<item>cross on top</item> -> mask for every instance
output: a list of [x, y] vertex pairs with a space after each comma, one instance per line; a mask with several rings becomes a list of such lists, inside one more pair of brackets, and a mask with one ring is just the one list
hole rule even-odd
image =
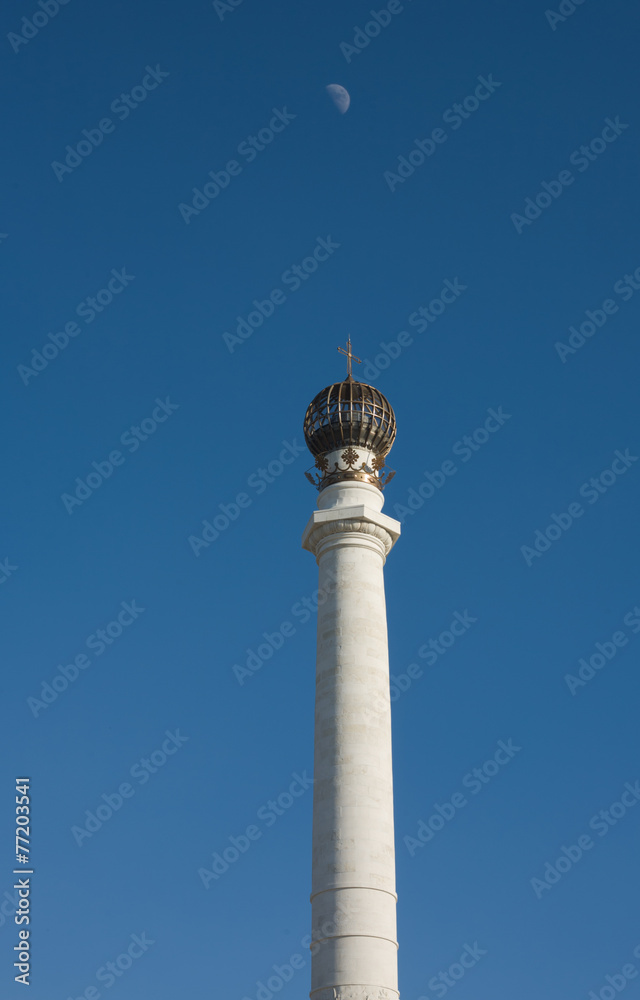
[[352, 360], [355, 360], [358, 364], [363, 362], [351, 352], [351, 341], [348, 337], [347, 344], [347, 350], [345, 351], [341, 346], [336, 349], [347, 357], [347, 376], [350, 380], [352, 377]]

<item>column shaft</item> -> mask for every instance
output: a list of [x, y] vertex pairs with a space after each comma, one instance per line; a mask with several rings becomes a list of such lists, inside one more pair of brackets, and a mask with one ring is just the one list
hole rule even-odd
[[312, 877], [312, 1000], [397, 1000], [397, 950], [391, 732], [388, 649], [383, 570], [386, 552], [394, 541], [380, 526], [383, 517], [337, 520], [348, 512], [335, 510], [335, 523], [325, 521], [314, 540], [321, 592], [330, 595], [318, 610]]

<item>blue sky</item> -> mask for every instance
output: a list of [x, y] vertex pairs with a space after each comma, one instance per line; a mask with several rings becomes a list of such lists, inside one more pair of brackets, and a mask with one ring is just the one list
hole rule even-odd
[[[302, 474], [313, 462], [301, 445], [304, 410], [316, 392], [345, 374], [337, 346], [351, 336], [362, 376], [387, 394], [399, 423], [384, 511], [404, 524], [386, 568], [393, 706], [400, 988], [405, 1000], [447, 995], [446, 978], [466, 947], [485, 952], [455, 985], [455, 999], [519, 995], [520, 1000], [603, 997], [640, 965], [638, 913], [637, 666], [640, 646], [638, 360], [640, 273], [638, 222], [637, 10], [630, 0], [589, 0], [558, 19], [540, 3], [405, 2], [372, 21], [371, 4], [203, 3], [44, 3], [7, 1], [2, 15], [5, 136], [0, 250], [5, 281], [2, 395], [5, 406], [2, 577], [3, 643], [1, 966], [2, 996], [21, 995], [13, 968], [13, 779], [29, 775], [32, 800], [31, 998], [215, 996], [238, 1000], [301, 997], [309, 990], [311, 788], [317, 567], [299, 541], [317, 496]], [[324, 91], [331, 82], [348, 88], [352, 106], [341, 116]], [[439, 643], [457, 614], [469, 624], [449, 649]], [[214, 854], [232, 856], [239, 855], [214, 879]]]

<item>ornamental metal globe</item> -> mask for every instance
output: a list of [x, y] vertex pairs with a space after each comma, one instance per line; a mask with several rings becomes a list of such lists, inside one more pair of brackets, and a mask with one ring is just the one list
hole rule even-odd
[[304, 435], [309, 450], [316, 456], [329, 453], [345, 446], [352, 446], [371, 451], [381, 457], [388, 455], [396, 435], [396, 419], [390, 403], [377, 388], [348, 378], [344, 381], [330, 385], [317, 394], [307, 408], [304, 421]]

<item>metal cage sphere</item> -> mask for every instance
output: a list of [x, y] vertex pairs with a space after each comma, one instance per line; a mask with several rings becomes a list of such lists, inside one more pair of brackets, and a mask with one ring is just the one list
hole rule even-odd
[[393, 410], [387, 399], [376, 388], [350, 379], [330, 385], [317, 394], [306, 410], [304, 422], [304, 435], [309, 450], [315, 455], [325, 454], [348, 445], [369, 450], [381, 456], [386, 455], [390, 450], [396, 435], [396, 422]]

